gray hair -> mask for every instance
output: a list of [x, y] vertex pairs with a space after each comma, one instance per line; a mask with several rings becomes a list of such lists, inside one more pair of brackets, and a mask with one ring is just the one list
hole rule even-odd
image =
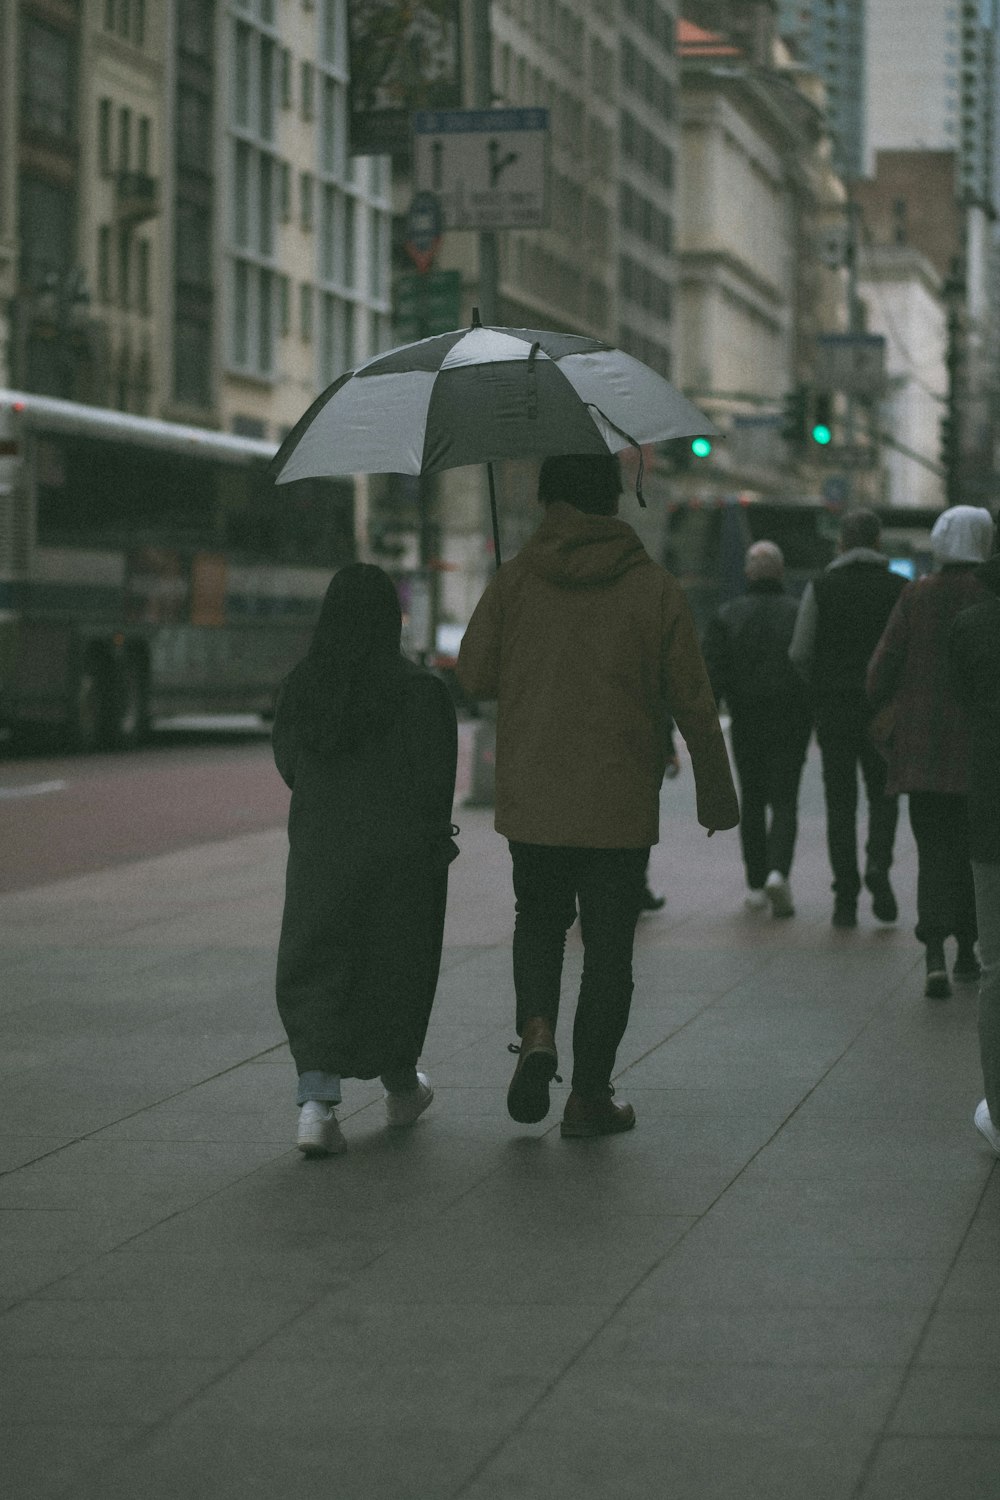
[[752, 544], [746, 553], [745, 562], [745, 574], [748, 582], [767, 580], [782, 581], [784, 573], [784, 557], [780, 548], [773, 541], [761, 540]]

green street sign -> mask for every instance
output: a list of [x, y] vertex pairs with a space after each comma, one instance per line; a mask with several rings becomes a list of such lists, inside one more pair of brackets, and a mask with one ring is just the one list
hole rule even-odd
[[461, 325], [461, 272], [457, 270], [400, 273], [395, 280], [393, 290], [393, 314], [394, 336], [401, 341], [411, 341], [450, 331]]

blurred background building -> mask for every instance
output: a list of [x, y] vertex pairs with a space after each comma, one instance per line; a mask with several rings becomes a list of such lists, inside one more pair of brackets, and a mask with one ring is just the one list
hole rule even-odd
[[[995, 505], [1000, 310], [995, 139], [999, 95], [997, 0], [477, 0], [429, 0], [422, 6], [338, 0], [6, 0], [0, 8], [0, 384], [278, 441], [319, 391], [344, 370], [412, 333], [415, 278], [442, 272], [440, 311], [462, 324], [490, 291], [497, 323], [558, 328], [616, 341], [678, 384], [717, 421], [723, 436], [700, 455], [677, 443], [646, 454], [648, 511], [627, 507], [654, 556], [663, 556], [670, 507], [762, 498], [793, 504], [889, 503], [936, 506], [961, 497]], [[493, 251], [475, 231], [446, 231], [422, 271], [415, 267], [407, 230], [415, 177], [406, 104], [548, 110], [547, 218], [541, 227], [500, 230]], [[372, 476], [354, 484], [356, 548], [410, 579], [426, 646], [440, 622], [465, 620], [492, 566], [483, 475], [469, 469], [423, 481]], [[387, 40], [386, 56], [364, 55], [392, 75], [399, 109], [380, 112], [371, 93], [364, 153], [352, 125], [351, 25], [360, 16]], [[504, 551], [513, 551], [536, 522], [534, 463], [500, 467]], [[882, 373], [855, 375], [874, 350]]]

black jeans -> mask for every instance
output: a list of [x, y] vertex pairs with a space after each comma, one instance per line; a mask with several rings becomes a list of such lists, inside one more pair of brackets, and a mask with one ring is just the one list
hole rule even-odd
[[858, 766], [864, 781], [868, 804], [868, 827], [866, 844], [865, 880], [887, 876], [892, 863], [895, 833], [898, 817], [898, 798], [886, 795], [887, 764], [869, 739], [867, 711], [854, 710], [846, 705], [835, 721], [827, 717], [819, 722], [817, 733], [821, 751], [827, 820], [827, 842], [836, 898], [848, 904], [856, 902], [861, 886], [857, 857]]
[[516, 916], [513, 943], [513, 964], [518, 1035], [527, 1019], [541, 1016], [555, 1029], [558, 1016], [565, 937], [579, 907], [584, 953], [583, 971], [573, 1030], [573, 1090], [588, 1098], [606, 1094], [619, 1044], [627, 1026], [633, 988], [632, 967], [633, 939], [642, 896], [649, 849], [596, 849], [534, 845], [511, 841]]
[[941, 943], [953, 934], [963, 947], [975, 942], [978, 930], [973, 877], [969, 854], [967, 806], [965, 796], [912, 791], [909, 795], [910, 821], [918, 851], [917, 923], [916, 936], [923, 943]]
[[[763, 888], [767, 875], [774, 869], [787, 879], [791, 869], [797, 833], [797, 801], [809, 734], [809, 726], [777, 715], [733, 715], [731, 732], [733, 752], [740, 789], [740, 836], [748, 886], [752, 889]], [[771, 814], [768, 827], [768, 808]]]

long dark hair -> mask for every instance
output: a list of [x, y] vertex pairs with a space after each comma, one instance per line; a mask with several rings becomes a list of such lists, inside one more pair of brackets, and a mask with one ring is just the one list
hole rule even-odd
[[305, 742], [328, 753], [356, 749], [363, 741], [387, 733], [397, 715], [403, 690], [403, 661], [400, 650], [402, 619], [398, 597], [392, 580], [377, 566], [359, 563], [346, 566], [333, 577], [326, 593], [307, 656], [295, 672], [295, 710]]

